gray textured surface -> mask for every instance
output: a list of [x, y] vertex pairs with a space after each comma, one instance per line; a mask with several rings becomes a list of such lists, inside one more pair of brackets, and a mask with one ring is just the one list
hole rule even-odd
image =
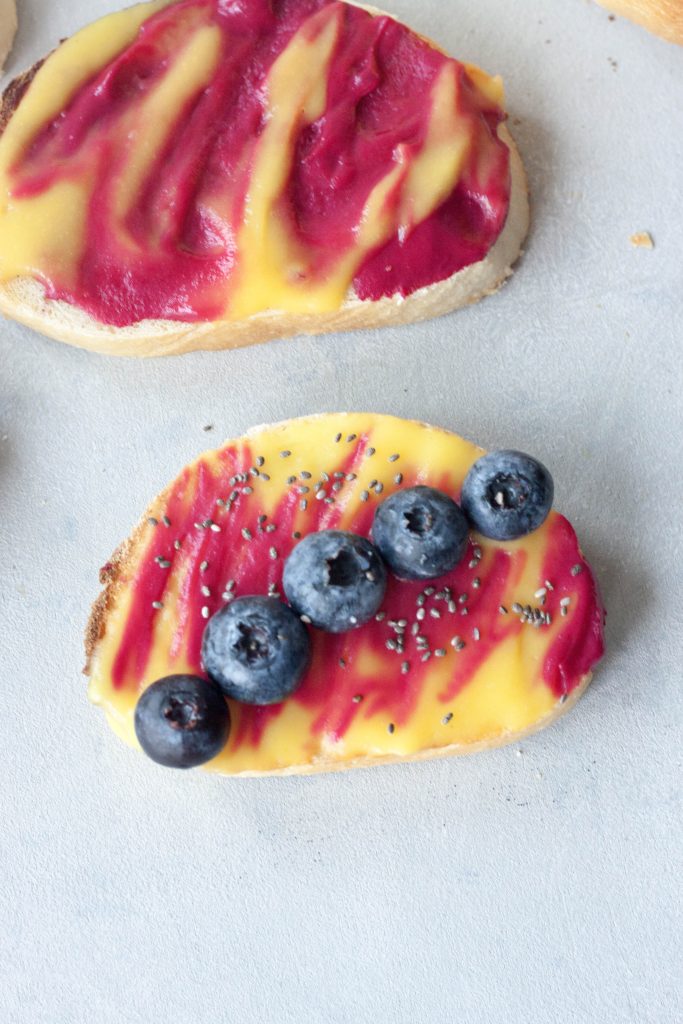
[[[1, 638], [0, 1019], [3, 1024], [193, 1024], [211, 1020], [258, 1024], [519, 1024], [681, 1021], [680, 828], [682, 601], [681, 400], [683, 53], [581, 0], [481, 0], [386, 0], [385, 5], [457, 54], [505, 74], [515, 133], [529, 169], [535, 224], [520, 271], [499, 296], [442, 321], [401, 330], [271, 344], [248, 351], [143, 362], [105, 360], [50, 342], [12, 324], [0, 322], [0, 604]], [[300, 779], [233, 782], [160, 770], [118, 743], [85, 699], [80, 635], [102, 563], [154, 493], [199, 449], [258, 422], [336, 408], [374, 409], [431, 420], [487, 444], [519, 447], [540, 455], [555, 472], [559, 506], [573, 519], [601, 580], [609, 611], [608, 654], [593, 686], [572, 716], [522, 746], [462, 760]], [[108, 0], [20, 0], [23, 26], [8, 70], [15, 73], [81, 23], [113, 6]], [[634, 250], [628, 238], [637, 229], [653, 233], [655, 251]]]

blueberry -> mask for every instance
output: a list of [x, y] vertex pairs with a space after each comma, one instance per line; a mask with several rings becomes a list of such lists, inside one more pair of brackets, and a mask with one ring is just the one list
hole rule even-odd
[[154, 682], [141, 695], [135, 708], [134, 724], [137, 737], [144, 752], [153, 760], [165, 766], [177, 768], [191, 768], [209, 761], [221, 751], [227, 741], [230, 729], [230, 715], [228, 707], [218, 687], [210, 681], [194, 675], [171, 675]]
[[313, 625], [328, 632], [339, 633], [363, 624], [376, 613], [383, 599], [386, 588], [386, 569], [374, 545], [364, 537], [346, 531], [324, 530], [305, 537], [294, 549], [285, 564], [283, 579], [284, 591], [290, 603], [298, 614], [307, 616]]
[[475, 529], [485, 536], [497, 540], [514, 540], [536, 530], [546, 519], [552, 506], [554, 489], [551, 475], [543, 465], [532, 457], [514, 450], [490, 452], [474, 463], [464, 481], [461, 497], [462, 508]]
[[310, 642], [306, 628], [290, 608], [276, 599], [262, 596], [241, 597], [227, 605], [209, 620], [203, 636], [202, 657], [206, 671], [226, 695], [243, 703], [265, 705], [281, 702], [297, 688], [308, 666], [310, 655]]
[[435, 578], [448, 572], [462, 559], [467, 545], [468, 531], [467, 521], [460, 507], [445, 493], [427, 486], [414, 486], [397, 492], [380, 504], [375, 513], [372, 531], [373, 539], [389, 568], [399, 578], [411, 580]]

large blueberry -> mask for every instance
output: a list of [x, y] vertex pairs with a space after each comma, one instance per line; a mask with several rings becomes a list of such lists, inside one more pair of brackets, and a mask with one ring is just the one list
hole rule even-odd
[[290, 608], [276, 599], [262, 596], [250, 596], [237, 599], [222, 609], [209, 620], [203, 636], [202, 657], [206, 671], [227, 696], [243, 703], [265, 705], [281, 702], [297, 688], [308, 666], [310, 655], [310, 641], [306, 628]]
[[464, 555], [467, 544], [468, 524], [461, 508], [448, 496], [434, 487], [417, 486], [399, 490], [378, 507], [373, 524], [373, 539], [389, 568], [400, 580], [431, 580], [454, 568]]
[[389, 568], [399, 578], [411, 580], [436, 578], [449, 571], [462, 559], [467, 545], [468, 529], [467, 521], [460, 507], [445, 493], [427, 486], [414, 486], [397, 492], [380, 504], [376, 511], [372, 529], [373, 539]]
[[497, 540], [513, 540], [534, 531], [545, 521], [552, 506], [554, 490], [552, 477], [546, 468], [535, 459], [514, 449], [490, 452], [474, 463], [464, 481], [461, 497], [462, 508], [475, 529], [485, 536]]
[[135, 709], [134, 724], [137, 737], [144, 752], [157, 763], [173, 768], [191, 768], [209, 761], [221, 751], [227, 741], [230, 729], [229, 709], [219, 688], [209, 680], [194, 675], [171, 675], [152, 683], [140, 696]]
[[386, 569], [375, 547], [364, 537], [346, 531], [325, 530], [306, 536], [293, 550], [286, 562], [283, 577], [284, 592], [297, 614], [306, 616], [314, 626], [331, 633], [340, 633], [365, 623], [376, 613], [383, 599], [386, 587]]

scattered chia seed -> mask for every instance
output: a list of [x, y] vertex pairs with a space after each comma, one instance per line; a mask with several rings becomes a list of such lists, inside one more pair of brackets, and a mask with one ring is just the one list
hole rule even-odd
[[342, 487], [342, 483], [339, 481], [335, 481], [332, 486], [332, 490], [335, 492], [339, 492], [340, 491]]
[[446, 649], [444, 648], [437, 648], [434, 652], [435, 656], [439, 658], [447, 656], [446, 655]]
[[400, 485], [403, 481], [403, 473], [399, 473], [395, 475], [394, 479], [394, 483], [398, 485]]
[[154, 517], [148, 517], [148, 520], [147, 520], [150, 525], [154, 527], [158, 526], [158, 520]]
[[397, 453], [396, 453], [389, 456], [388, 461], [391, 463], [396, 462], [400, 457], [401, 456]]
[[272, 560], [276, 560], [278, 557], [278, 553], [276, 548], [271, 546], [269, 549], [269, 556]]
[[360, 703], [363, 699], [363, 695], [361, 694], [357, 694], [352, 697], [352, 702], [356, 704]]
[[512, 604], [512, 609], [513, 613], [517, 614], [521, 614], [523, 613], [523, 609], [521, 605], [517, 602], [516, 602]]
[[571, 597], [569, 596], [564, 596], [560, 601], [560, 606], [562, 607], [566, 607], [570, 605], [571, 603]]
[[299, 503], [299, 507], [301, 511], [306, 511], [306, 510], [308, 506], [308, 501], [306, 498], [302, 498]]
[[409, 673], [410, 665], [409, 661], [404, 661], [401, 666], [401, 673], [405, 675], [405, 674]]
[[388, 727], [387, 727], [389, 734], [393, 734], [395, 730], [395, 726], [394, 723], [389, 723]]
[[268, 474], [261, 472], [260, 476], [261, 480], [265, 482], [269, 482], [271, 478]]
[[426, 614], [425, 609], [421, 607], [417, 610], [416, 614], [416, 618], [419, 622], [420, 621], [424, 620]]
[[461, 651], [466, 646], [465, 643], [461, 637], [456, 635], [451, 639], [450, 643], [456, 651]]
[[397, 647], [397, 641], [392, 638], [388, 638], [385, 643], [385, 647], [389, 650], [396, 651]]
[[363, 490], [360, 494], [360, 501], [363, 502], [367, 502], [369, 499], [369, 493], [367, 490]]
[[476, 626], [473, 630], [473, 638], [476, 642], [480, 640], [480, 631]]
[[374, 488], [376, 494], [381, 494], [383, 490], [384, 486], [382, 482], [377, 482]]
[[265, 527], [265, 532], [270, 534], [271, 533], [275, 532], [277, 528], [277, 525], [273, 523], [269, 524]]
[[250, 486], [245, 486], [242, 493], [245, 495], [249, 495], [253, 493], [253, 488]]
[[376, 450], [374, 447], [370, 447], [366, 450], [365, 455], [367, 458], [371, 457], [375, 454]]
[[263, 456], [259, 455], [256, 459], [256, 466], [260, 468], [261, 467], [263, 466], [265, 462], [265, 458]]
[[166, 515], [164, 515], [162, 520], [164, 525], [168, 528], [172, 527], [171, 526], [171, 522], [170, 518]]
[[155, 610], [159, 610], [163, 608], [163, 603], [160, 601], [152, 601], [152, 606]]
[[296, 482], [297, 478], [295, 475], [291, 475], [287, 478], [286, 482], [288, 485], [292, 485]]
[[442, 725], [446, 725], [451, 721], [453, 717], [453, 713], [452, 712], [448, 712], [442, 719]]
[[180, 550], [181, 546], [181, 542], [178, 538], [174, 542], [174, 546], [175, 550]]
[[206, 585], [202, 585], [201, 590], [202, 595], [206, 597], [208, 597], [212, 594], [210, 588]]
[[300, 476], [301, 478], [306, 480], [311, 479], [311, 474], [309, 471], [303, 470], [305, 471], [301, 471]]
[[241, 533], [244, 539], [248, 541], [252, 540], [252, 535], [251, 531], [246, 527], [242, 527]]
[[351, 472], [351, 473], [346, 474], [346, 480], [350, 482], [351, 482], [357, 479], [357, 475], [355, 473]]
[[218, 524], [214, 523], [210, 523], [210, 530], [216, 533], [221, 532], [221, 528]]
[[504, 605], [500, 605], [498, 610], [500, 614], [508, 614], [508, 610]]
[[310, 492], [310, 488], [306, 485], [299, 485], [297, 488], [297, 492], [300, 494], [306, 494]]
[[292, 539], [297, 540], [301, 539], [301, 533], [298, 531], [294, 531], [292, 534]]
[[346, 442], [350, 443], [354, 441], [357, 437], [358, 436], [354, 433], [347, 435]]
[[430, 610], [430, 614], [432, 618], [438, 619], [442, 616], [441, 615], [440, 611], [436, 608], [432, 607]]
[[321, 489], [316, 492], [315, 496], [316, 500], [322, 500], [326, 497], [326, 493], [324, 489]]
[[210, 611], [208, 607], [209, 606], [203, 606], [201, 610], [201, 614], [204, 619], [208, 619], [210, 615]]
[[339, 665], [342, 669], [346, 667], [346, 662], [344, 658], [340, 656], [339, 661]]
[[580, 564], [575, 564], [571, 569], [571, 576], [575, 576], [579, 575], [582, 571], [582, 565]]
[[479, 577], [475, 577], [472, 583], [473, 588], [478, 589], [481, 585], [481, 581]]
[[426, 651], [421, 657], [421, 659], [420, 659], [422, 663], [426, 663], [431, 657], [431, 653], [430, 651]]
[[375, 616], [375, 620], [378, 622], [382, 622], [386, 617], [386, 612], [384, 611], [378, 611]]
[[416, 637], [419, 632], [420, 627], [419, 622], [416, 622], [412, 624], [411, 629], [411, 634]]
[[304, 614], [300, 615], [300, 620], [306, 624], [310, 624], [311, 620], [309, 616]]
[[427, 596], [432, 596], [435, 592], [435, 587], [431, 586], [429, 586], [424, 589], [424, 594]]
[[205, 572], [208, 567], [209, 563], [208, 560], [203, 560], [200, 564], [199, 568], [201, 572]]
[[450, 614], [454, 614], [457, 610], [457, 606], [455, 601], [451, 599], [451, 600], [448, 601], [448, 611]]
[[339, 443], [340, 442], [342, 437], [342, 433], [340, 432], [336, 434], [334, 439], [335, 443]]
[[287, 458], [291, 456], [291, 451], [289, 450], [283, 450], [279, 453], [281, 458]]

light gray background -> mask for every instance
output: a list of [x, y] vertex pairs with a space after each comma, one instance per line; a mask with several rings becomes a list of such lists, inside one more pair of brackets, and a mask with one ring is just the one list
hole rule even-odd
[[[10, 323], [0, 323], [0, 639], [3, 667], [0, 688], [0, 1021], [4, 1024], [198, 1024], [209, 1021], [245, 1024], [552, 1024], [681, 1021], [680, 812], [683, 545], [681, 536], [683, 52], [581, 0], [384, 0], [385, 6], [457, 55], [505, 75], [514, 132], [529, 170], [534, 226], [516, 276], [499, 295], [446, 319], [409, 328], [276, 343], [242, 351], [141, 362], [106, 359], [53, 343]], [[301, 779], [238, 781], [164, 771], [120, 745], [86, 701], [80, 638], [101, 565], [155, 492], [200, 450], [259, 422], [334, 409], [373, 409], [434, 421], [489, 446], [516, 446], [540, 456], [555, 472], [558, 504], [573, 520], [601, 581], [609, 612], [607, 657], [585, 699], [565, 721], [520, 746], [458, 760]], [[113, 0], [20, 0], [22, 25], [8, 71], [15, 74], [76, 27], [114, 6]], [[652, 232], [655, 251], [632, 249], [628, 237], [638, 229]]]

